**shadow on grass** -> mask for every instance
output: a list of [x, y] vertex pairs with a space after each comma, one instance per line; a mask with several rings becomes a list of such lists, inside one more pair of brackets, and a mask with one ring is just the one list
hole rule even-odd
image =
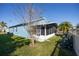
[[51, 55], [52, 56], [53, 56], [58, 46], [59, 42], [57, 42], [53, 51]]
[[59, 48], [59, 52], [58, 56], [77, 56], [74, 50], [75, 49], [71, 50], [66, 49], [62, 48]]
[[3, 56], [9, 55], [11, 52], [15, 50], [15, 47], [13, 43], [13, 39], [11, 37], [14, 35], [11, 33], [7, 33], [9, 34], [0, 34], [0, 55]]
[[[20, 47], [24, 45], [22, 44], [21, 44], [15, 41], [15, 40], [19, 39], [23, 40], [21, 39], [25, 39], [20, 37], [14, 38], [11, 37], [14, 36], [13, 33], [9, 33], [7, 34], [0, 34], [0, 56], [10, 56], [11, 53], [16, 50], [17, 47], [21, 48]], [[23, 43], [23, 42], [22, 41], [22, 43]], [[17, 45], [18, 44], [20, 45]]]
[[53, 51], [51, 55], [52, 56], [77, 56], [73, 48], [71, 49], [73, 50], [69, 49], [68, 49], [60, 47], [60, 44], [61, 40], [57, 41], [57, 42]]
[[[0, 56], [10, 56], [12, 52], [13, 52], [17, 49], [15, 48], [19, 48], [25, 45], [29, 45], [30, 44], [30, 40], [28, 39], [26, 40], [25, 38], [13, 35], [13, 33], [9, 33], [5, 34], [0, 34]], [[14, 37], [14, 38], [13, 39], [13, 37]]]

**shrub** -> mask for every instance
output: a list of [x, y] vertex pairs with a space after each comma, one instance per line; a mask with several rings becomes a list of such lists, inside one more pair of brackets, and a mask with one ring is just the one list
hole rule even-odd
[[19, 47], [23, 46], [24, 45], [29, 45], [30, 44], [30, 40], [28, 39], [27, 39], [20, 37], [16, 37], [14, 40], [16, 46]]
[[30, 39], [27, 39], [23, 40], [24, 45], [29, 45], [30, 43]]

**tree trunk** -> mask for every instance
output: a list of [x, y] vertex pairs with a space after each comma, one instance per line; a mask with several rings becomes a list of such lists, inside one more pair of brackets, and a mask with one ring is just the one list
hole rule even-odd
[[31, 44], [29, 44], [33, 47], [35, 47], [35, 39], [33, 35], [36, 33], [35, 27], [31, 26], [31, 27], [30, 31], [31, 29], [30, 34]]
[[34, 39], [31, 39], [31, 40], [32, 47], [36, 46], [34, 44]]

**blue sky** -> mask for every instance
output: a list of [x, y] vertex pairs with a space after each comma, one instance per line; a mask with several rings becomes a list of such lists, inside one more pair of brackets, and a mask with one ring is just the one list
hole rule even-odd
[[[71, 3], [73, 4], [69, 3], [71, 4], [65, 3], [66, 4], [62, 3], [64, 4], [58, 3], [60, 4], [56, 3], [58, 4], [54, 3], [50, 3], [52, 4], [48, 3], [49, 4], [46, 3], [44, 4], [33, 4], [33, 8], [41, 10], [42, 14], [40, 14], [48, 20], [52, 21], [53, 22], [60, 23], [64, 21], [68, 21], [72, 23], [73, 25], [77, 25], [75, 24], [79, 23], [79, 4], [75, 4]], [[6, 22], [8, 26], [16, 25], [17, 24], [22, 23], [22, 21], [19, 16], [18, 18], [14, 13], [14, 12], [19, 6], [21, 8], [26, 7], [28, 10], [27, 6], [28, 8], [28, 4], [0, 4], [0, 21], [2, 21]], [[21, 10], [19, 13], [20, 14], [22, 14]]]

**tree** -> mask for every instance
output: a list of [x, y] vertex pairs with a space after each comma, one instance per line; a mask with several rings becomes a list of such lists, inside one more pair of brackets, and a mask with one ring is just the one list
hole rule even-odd
[[[6, 25], [6, 23], [2, 21], [1, 23], [0, 21], [0, 31], [2, 31]], [[5, 31], [5, 30], [4, 29], [4, 31]]]
[[72, 24], [69, 22], [66, 21], [61, 23], [60, 22], [59, 26], [58, 26], [60, 31], [63, 31], [63, 33], [68, 32], [71, 27], [72, 29]]
[[13, 11], [14, 15], [16, 15], [19, 19], [20, 17], [19, 21], [21, 18], [22, 23], [26, 23], [27, 24], [28, 22], [28, 25], [25, 26], [26, 31], [28, 31], [30, 35], [29, 39], [30, 37], [31, 40], [31, 44], [34, 48], [34, 41], [35, 37], [34, 39], [33, 34], [35, 34], [35, 28], [32, 23], [34, 22], [32, 21], [36, 21], [39, 20], [41, 16], [40, 17], [40, 12], [38, 11], [33, 8], [33, 4], [28, 4], [28, 8], [25, 7], [27, 6], [23, 7], [19, 7], [21, 6], [17, 7], [17, 10], [16, 8], [14, 13]]
[[0, 25], [3, 27], [7, 26], [6, 25], [6, 23], [2, 21], [1, 23], [0, 21]]

